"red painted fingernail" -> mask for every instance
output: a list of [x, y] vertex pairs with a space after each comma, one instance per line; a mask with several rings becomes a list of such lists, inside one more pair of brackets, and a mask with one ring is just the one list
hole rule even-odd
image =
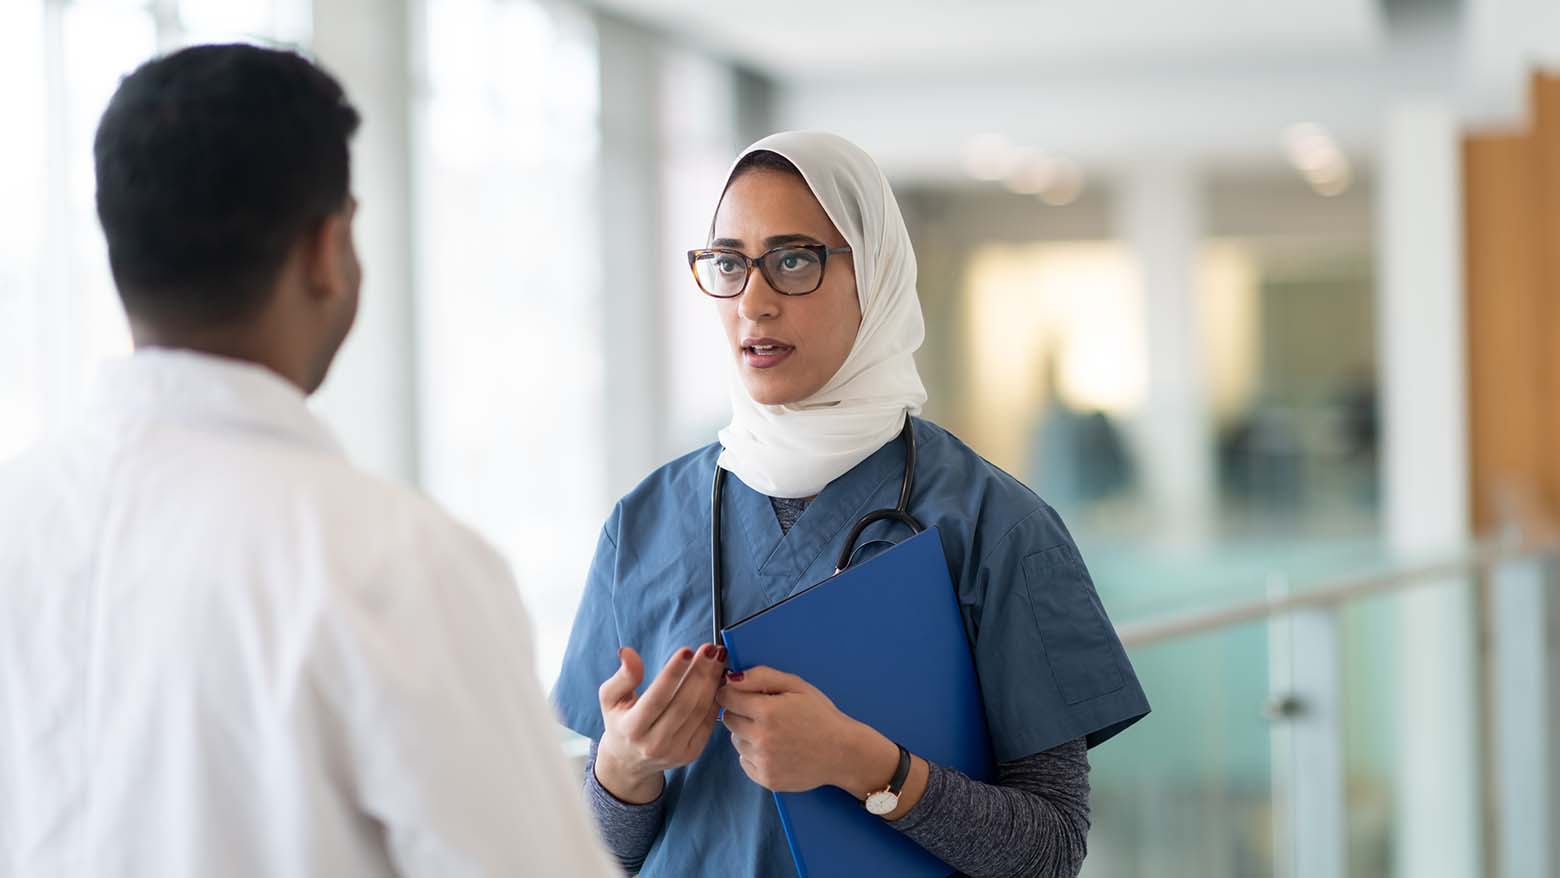
[[708, 659], [715, 659], [717, 656], [717, 646], [707, 644], [702, 648], [701, 652], [704, 657]]
[[692, 659], [694, 653], [690, 648], [682, 648], [677, 655], [679, 661], [687, 661]]
[[726, 661], [728, 654], [727, 650], [724, 646], [717, 648], [717, 652], [715, 657], [717, 661], [724, 662]]
[[731, 682], [741, 682], [744, 678], [744, 673], [739, 671], [731, 671], [726, 674], [726, 679]]

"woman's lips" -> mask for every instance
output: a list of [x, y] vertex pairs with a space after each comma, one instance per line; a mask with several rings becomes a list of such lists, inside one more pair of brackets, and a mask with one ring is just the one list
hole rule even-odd
[[795, 351], [794, 347], [770, 340], [761, 340], [754, 342], [744, 343], [742, 350], [743, 362], [751, 368], [764, 369], [772, 368], [787, 359]]

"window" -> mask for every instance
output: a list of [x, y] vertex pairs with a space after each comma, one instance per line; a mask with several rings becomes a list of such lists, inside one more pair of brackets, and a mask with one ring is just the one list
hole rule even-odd
[[588, 19], [572, 10], [521, 0], [430, 0], [425, 9], [426, 71], [415, 111], [415, 243], [418, 255], [419, 440], [424, 488], [503, 550], [513, 566], [533, 621], [540, 674], [546, 683], [555, 678], [605, 511], [603, 416], [602, 274], [612, 243], [597, 240], [595, 171], [599, 149], [595, 37]]

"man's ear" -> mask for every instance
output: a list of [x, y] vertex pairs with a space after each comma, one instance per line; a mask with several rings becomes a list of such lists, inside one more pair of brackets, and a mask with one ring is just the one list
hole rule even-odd
[[354, 269], [346, 263], [355, 258], [352, 246], [352, 226], [356, 210], [356, 199], [350, 199], [342, 209], [324, 217], [310, 233], [304, 243], [309, 292], [315, 297], [335, 297], [348, 294]]

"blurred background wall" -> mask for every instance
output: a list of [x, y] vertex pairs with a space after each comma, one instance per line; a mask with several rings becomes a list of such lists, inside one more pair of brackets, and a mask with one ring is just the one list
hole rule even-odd
[[[365, 284], [362, 317], [316, 404], [363, 466], [418, 484], [502, 546], [532, 609], [543, 676], [555, 673], [600, 523], [614, 500], [657, 464], [711, 440], [727, 415], [724, 354], [711, 307], [691, 285], [682, 251], [701, 244], [727, 166], [741, 146], [775, 129], [824, 127], [856, 140], [879, 160], [895, 186], [917, 248], [928, 336], [919, 361], [932, 397], [926, 412], [1056, 505], [1073, 528], [1156, 707], [1152, 717], [1094, 756], [1095, 818], [1087, 876], [1557, 875], [1553, 556], [1487, 551], [1545, 531], [1560, 498], [1560, 79], [1560, 6], [1549, 0], [1116, 0], [719, 4], [666, 0], [4, 0], [0, 27], [0, 459], [70, 419], [99, 361], [130, 350], [92, 207], [91, 135], [117, 79], [154, 54], [195, 42], [236, 39], [299, 46], [340, 77], [367, 120], [354, 146]], [[1164, 633], [1163, 620], [1382, 580], [1392, 585], [1287, 613]]]

